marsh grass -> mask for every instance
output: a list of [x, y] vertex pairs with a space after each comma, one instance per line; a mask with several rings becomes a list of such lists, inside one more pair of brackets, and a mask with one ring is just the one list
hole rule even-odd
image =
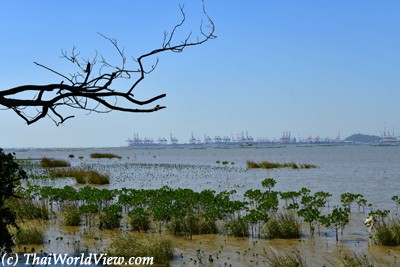
[[341, 266], [346, 267], [374, 267], [374, 261], [366, 254], [362, 252], [358, 253], [348, 249], [346, 249], [341, 252]]
[[298, 250], [286, 251], [278, 251], [274, 250], [271, 248], [267, 253], [266, 258], [267, 266], [274, 267], [304, 267], [309, 266]]
[[43, 158], [42, 158], [40, 162], [41, 167], [46, 168], [64, 167], [69, 167], [70, 165], [70, 163], [69, 162], [64, 160], [57, 159], [45, 158], [47, 157]]
[[372, 236], [376, 244], [387, 246], [399, 246], [400, 244], [400, 220], [397, 216], [396, 218], [392, 217], [393, 218], [385, 218], [384, 221], [383, 221], [373, 227], [375, 227], [375, 229], [373, 233]]
[[121, 223], [122, 215], [122, 208], [121, 206], [117, 204], [113, 204], [108, 207], [103, 209], [100, 215], [100, 228], [108, 229], [112, 229], [119, 228]]
[[128, 234], [124, 234], [113, 237], [110, 243], [109, 250], [107, 254], [111, 256], [124, 257], [130, 257], [149, 256], [154, 257], [154, 263], [159, 264], [167, 263], [173, 256], [173, 244], [171, 239], [162, 235], [154, 234], [156, 235], [151, 235], [146, 238], [138, 238], [137, 235]]
[[16, 215], [16, 218], [21, 221], [30, 220], [49, 220], [50, 216], [50, 214], [47, 206], [43, 203], [34, 203], [32, 199], [26, 198], [11, 198], [7, 200], [7, 205], [10, 209], [14, 211]]
[[11, 231], [14, 235], [16, 244], [19, 245], [39, 245], [44, 243], [45, 233], [45, 225], [44, 221], [40, 220], [29, 220], [31, 221], [17, 222], [18, 228], [12, 228]]
[[67, 169], [69, 170], [63, 169], [57, 169], [53, 170], [50, 170], [50, 176], [53, 178], [59, 178], [70, 177], [75, 178], [76, 182], [79, 184], [96, 184], [101, 185], [110, 183], [110, 179], [108, 175], [106, 174], [101, 174], [96, 171], [92, 170], [85, 170]]
[[230, 221], [225, 224], [225, 231], [227, 235], [231, 235], [237, 237], [248, 237], [249, 235], [249, 230], [247, 222], [242, 218], [240, 217], [236, 219]]
[[81, 221], [81, 214], [78, 207], [75, 205], [66, 205], [68, 206], [64, 206], [62, 211], [63, 225], [68, 226], [79, 226]]
[[92, 153], [91, 155], [90, 153], [90, 158], [109, 158], [107, 159], [117, 158], [119, 159], [123, 157], [120, 156], [115, 154], [109, 153]]
[[140, 211], [142, 212], [138, 212], [134, 210], [129, 212], [128, 213], [128, 221], [133, 231], [146, 231], [150, 229], [150, 227], [151, 223], [149, 214], [147, 213], [143, 210]]
[[281, 168], [300, 169], [306, 169], [317, 168], [317, 166], [316, 165], [308, 164], [297, 164], [293, 162], [289, 163], [279, 163], [266, 161], [258, 162], [259, 163], [252, 161], [247, 161], [247, 167], [248, 169], [257, 168], [268, 169]]
[[294, 212], [285, 212], [277, 214], [271, 218], [269, 220], [263, 227], [262, 229], [264, 237], [271, 239], [277, 238], [288, 239], [301, 238], [301, 224], [298, 219]]

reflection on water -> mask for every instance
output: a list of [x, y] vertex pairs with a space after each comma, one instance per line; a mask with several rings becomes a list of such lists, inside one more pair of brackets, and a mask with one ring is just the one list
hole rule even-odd
[[[138, 149], [134, 148], [34, 150], [16, 151], [17, 158], [33, 158], [50, 157], [68, 159], [73, 166], [91, 167], [101, 172], [108, 172], [111, 176], [111, 184], [106, 188], [142, 188], [146, 189], [157, 188], [167, 185], [173, 188], [190, 188], [195, 190], [212, 189], [216, 191], [237, 190], [236, 198], [241, 198], [246, 190], [259, 188], [261, 181], [267, 177], [274, 178], [277, 182], [275, 190], [282, 191], [297, 190], [307, 186], [312, 192], [325, 191], [333, 194], [331, 205], [338, 204], [340, 194], [347, 192], [363, 194], [368, 201], [373, 204], [375, 209], [385, 209], [396, 210], [396, 204], [389, 199], [394, 195], [399, 195], [400, 181], [400, 147], [344, 146], [320, 147], [301, 147], [290, 146], [277, 148], [236, 148], [178, 149], [166, 148]], [[346, 248], [369, 253], [376, 259], [393, 260], [394, 256], [400, 257], [400, 249], [371, 245], [363, 223], [366, 215], [353, 207], [352, 221], [345, 231], [341, 242], [336, 243], [334, 232], [323, 230], [320, 237], [311, 238], [305, 237], [300, 240], [263, 240], [248, 238], [243, 239], [216, 235], [207, 235], [195, 236], [192, 241], [181, 238], [174, 238], [176, 250], [174, 259], [170, 262], [172, 266], [194, 266], [199, 263], [199, 259], [211, 266], [263, 266], [271, 250], [283, 250], [298, 249], [313, 266], [336, 266], [334, 259]], [[94, 247], [100, 251], [107, 248], [107, 232], [103, 231], [84, 237], [85, 229], [60, 229], [55, 225], [49, 229], [47, 236], [50, 242], [45, 245], [46, 250], [58, 251], [73, 250], [79, 239], [79, 247]], [[282, 169], [268, 170], [256, 169], [246, 170], [246, 160], [261, 161], [307, 163], [318, 165], [318, 169], [296, 170]], [[104, 151], [120, 155], [123, 159], [89, 159], [90, 153]], [[66, 180], [62, 182], [51, 180], [41, 180], [39, 184], [56, 186], [75, 185], [74, 180]], [[63, 242], [54, 240], [60, 236], [66, 236]], [[223, 165], [217, 162], [226, 161], [230, 164]], [[68, 154], [74, 154], [75, 158], [69, 159]], [[303, 232], [307, 234], [307, 226]]]

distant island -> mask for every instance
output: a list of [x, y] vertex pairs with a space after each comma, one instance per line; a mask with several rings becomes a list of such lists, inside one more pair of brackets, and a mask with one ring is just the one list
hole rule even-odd
[[368, 135], [357, 133], [359, 134], [354, 134], [344, 139], [345, 142], [360, 143], [374, 143], [378, 142], [382, 140], [382, 137], [374, 135]]

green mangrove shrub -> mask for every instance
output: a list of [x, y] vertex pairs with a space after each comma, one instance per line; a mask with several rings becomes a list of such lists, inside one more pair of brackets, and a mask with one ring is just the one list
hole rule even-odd
[[331, 229], [335, 230], [336, 238], [336, 242], [338, 242], [338, 231], [340, 230], [342, 237], [343, 235], [343, 231], [346, 225], [349, 223], [350, 219], [350, 209], [347, 207], [341, 207], [335, 206], [332, 211], [332, 212], [326, 215], [321, 216], [321, 221], [324, 226]]

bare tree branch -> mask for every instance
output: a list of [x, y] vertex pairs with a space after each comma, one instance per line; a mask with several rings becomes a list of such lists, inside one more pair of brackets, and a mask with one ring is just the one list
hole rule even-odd
[[[177, 41], [175, 36], [185, 23], [186, 17], [183, 4], [180, 7], [182, 18], [173, 28], [169, 34], [165, 33], [161, 47], [132, 59], [132, 63], [136, 64], [136, 68], [131, 69], [127, 67], [127, 58], [125, 54], [125, 49], [118, 45], [117, 40], [98, 33], [102, 37], [110, 43], [116, 50], [120, 59], [119, 64], [113, 65], [102, 56], [97, 54], [91, 59], [80, 58], [80, 54], [74, 45], [70, 53], [62, 50], [60, 56], [75, 65], [77, 69], [75, 73], [65, 74], [50, 67], [34, 62], [38, 66], [55, 74], [63, 80], [61, 82], [43, 85], [24, 85], [0, 91], [0, 105], [12, 110], [29, 124], [34, 123], [47, 116], [58, 126], [75, 115], [64, 115], [65, 107], [85, 110], [99, 113], [110, 112], [114, 110], [133, 113], [144, 112], [153, 112], [166, 108], [157, 104], [147, 107], [167, 95], [163, 93], [145, 100], [138, 100], [132, 93], [141, 81], [156, 68], [159, 61], [155, 58], [155, 63], [150, 67], [146, 67], [143, 61], [159, 54], [170, 51], [177, 53], [181, 52], [187, 47], [200, 45], [214, 38], [215, 27], [213, 22], [208, 15], [203, 2], [203, 12], [208, 22], [206, 31], [201, 22], [199, 36], [193, 39], [191, 31], [184, 40]], [[133, 80], [131, 85], [126, 88], [118, 88], [116, 81], [121, 79]], [[33, 95], [32, 99], [23, 98], [22, 96]], [[136, 108], [133, 106], [141, 106]]]

